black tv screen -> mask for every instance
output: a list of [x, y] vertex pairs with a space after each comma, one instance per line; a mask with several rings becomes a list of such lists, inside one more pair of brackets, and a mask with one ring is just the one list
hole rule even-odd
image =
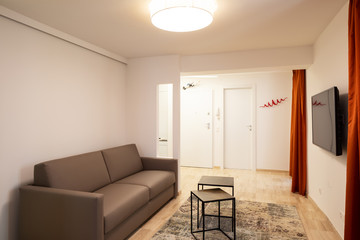
[[342, 153], [340, 130], [341, 126], [340, 118], [339, 99], [339, 92], [336, 86], [329, 89], [313, 96], [312, 97], [312, 140], [314, 144], [326, 150], [331, 152], [337, 156], [341, 155]]

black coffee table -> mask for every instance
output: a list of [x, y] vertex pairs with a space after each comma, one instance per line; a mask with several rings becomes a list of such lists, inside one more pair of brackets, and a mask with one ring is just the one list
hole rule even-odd
[[[205, 232], [212, 231], [216, 230], [222, 232], [227, 238], [231, 239], [236, 239], [236, 210], [235, 197], [231, 195], [219, 188], [209, 189], [203, 190], [191, 191], [190, 202], [191, 200], [191, 234], [197, 239], [194, 233], [198, 233], [201, 232], [203, 236], [202, 239], [205, 239]], [[202, 227], [202, 229], [194, 231], [193, 228], [193, 197], [196, 197], [198, 201], [197, 215], [197, 219], [198, 227], [199, 229], [199, 200], [201, 203]], [[232, 216], [221, 216], [220, 202], [223, 201], [232, 201]], [[225, 232], [221, 228], [221, 218], [231, 218], [232, 226], [233, 238], [232, 238]], [[214, 215], [206, 214], [205, 211], [205, 203], [216, 202], [218, 203], [218, 214]], [[206, 216], [217, 217], [218, 222], [218, 226], [215, 228], [206, 229], [205, 226]]]
[[198, 183], [198, 190], [200, 190], [200, 186], [202, 186], [202, 191], [204, 188], [204, 186], [209, 186], [224, 187], [228, 187], [232, 188], [232, 196], [234, 196], [234, 178], [232, 177], [214, 176], [202, 176]]

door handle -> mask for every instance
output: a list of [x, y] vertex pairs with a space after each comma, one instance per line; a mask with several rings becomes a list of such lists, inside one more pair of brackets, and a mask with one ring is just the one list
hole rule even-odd
[[252, 125], [246, 125], [247, 128], [248, 126], [249, 131], [252, 131]]

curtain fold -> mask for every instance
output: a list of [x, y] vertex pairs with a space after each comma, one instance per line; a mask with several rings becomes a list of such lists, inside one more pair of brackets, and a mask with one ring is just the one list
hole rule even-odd
[[360, 0], [350, 0], [349, 7], [348, 36], [349, 73], [348, 112], [348, 133], [347, 156], [347, 171], [346, 194], [345, 219], [345, 240], [351, 240], [360, 239], [360, 173], [360, 156], [359, 152], [360, 146], [359, 136], [360, 130], [360, 52]]
[[292, 192], [297, 192], [300, 194], [305, 196], [306, 192], [307, 172], [307, 162], [306, 119], [306, 99], [305, 70], [293, 70], [293, 78], [292, 101], [291, 123], [290, 146], [290, 176], [292, 176]]

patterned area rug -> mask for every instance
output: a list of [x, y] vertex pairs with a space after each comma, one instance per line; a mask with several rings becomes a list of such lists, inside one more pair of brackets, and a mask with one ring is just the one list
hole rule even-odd
[[[302, 223], [299, 217], [295, 206], [288, 205], [267, 203], [244, 201], [236, 201], [236, 239], [247, 240], [303, 240], [307, 239]], [[194, 239], [190, 231], [190, 199], [188, 199], [160, 230], [151, 238], [154, 240], [175, 240]], [[228, 218], [221, 218], [221, 229], [233, 238], [233, 233], [231, 233], [231, 220]], [[206, 239], [229, 239], [218, 230], [206, 232]], [[227, 216], [231, 216], [231, 212], [230, 201], [221, 202], [221, 215]], [[215, 217], [205, 217], [205, 229], [216, 228], [218, 223]], [[206, 214], [217, 214], [217, 203], [210, 203], [206, 205]], [[193, 199], [193, 227], [196, 228], [196, 215], [197, 201]], [[196, 233], [197, 239], [202, 239], [202, 233]]]

